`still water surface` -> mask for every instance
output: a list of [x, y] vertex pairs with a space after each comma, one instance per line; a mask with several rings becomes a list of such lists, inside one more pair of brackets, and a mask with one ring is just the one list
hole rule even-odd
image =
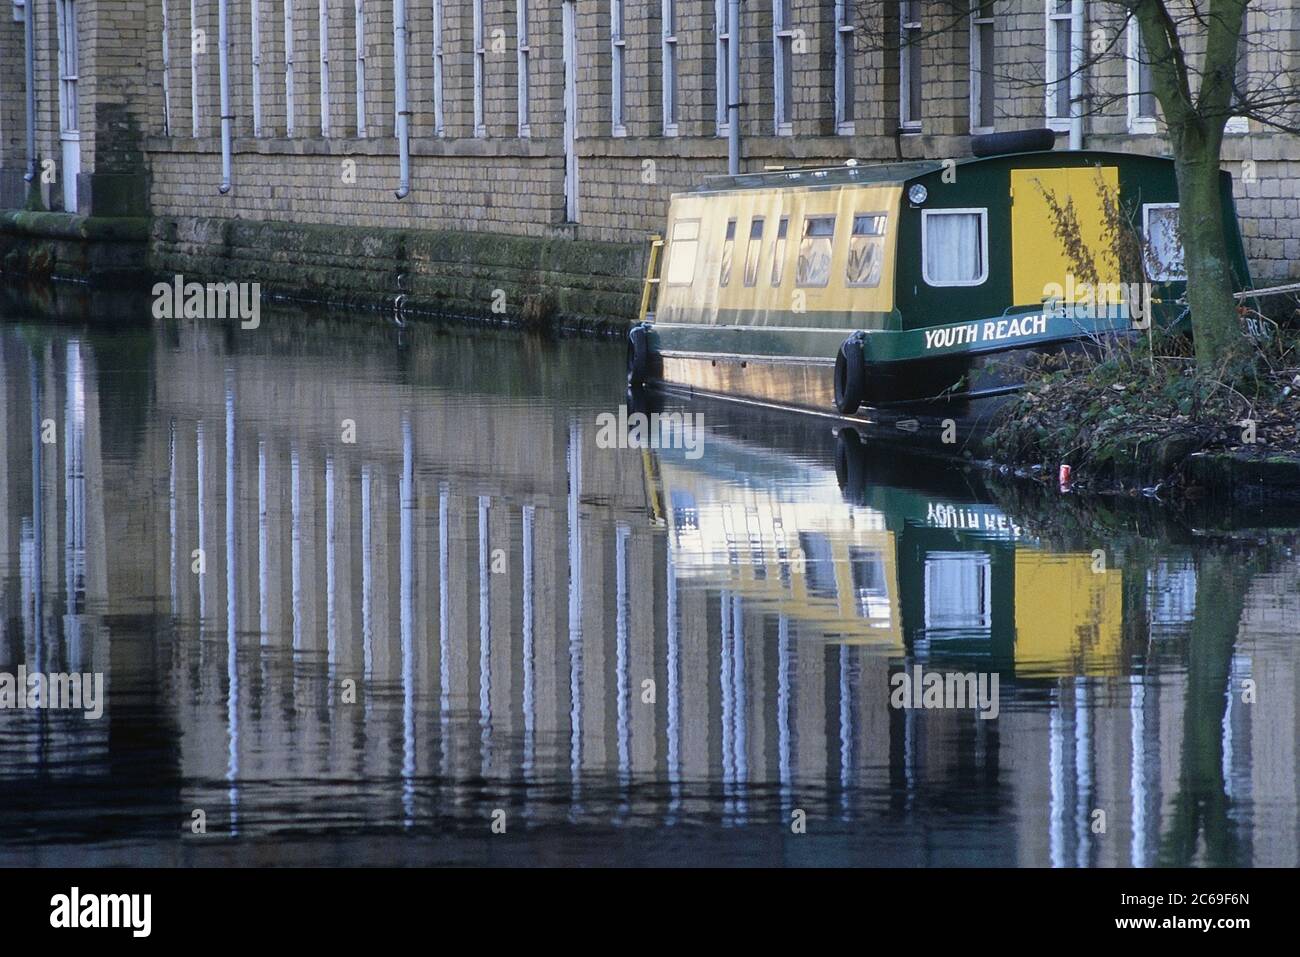
[[[37, 322], [12, 305], [0, 335], [0, 670], [103, 672], [109, 701], [98, 722], [74, 712], [0, 710], [0, 863], [672, 863], [1113, 866], [1300, 863], [1297, 793], [1300, 584], [1296, 534], [1269, 516], [1214, 533], [1152, 508], [1085, 517], [1058, 500], [986, 488], [978, 475], [838, 439], [827, 420], [763, 419], [717, 406], [669, 402], [666, 410], [704, 413], [703, 451], [602, 448], [598, 416], [620, 406], [622, 349], [610, 342], [529, 340], [519, 334], [274, 312], [253, 332], [196, 323]], [[894, 708], [898, 674], [997, 675], [996, 718], [970, 708]]]

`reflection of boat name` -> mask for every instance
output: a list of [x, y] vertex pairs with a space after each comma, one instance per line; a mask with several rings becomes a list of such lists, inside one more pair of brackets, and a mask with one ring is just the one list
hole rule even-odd
[[972, 509], [961, 509], [953, 505], [930, 502], [927, 507], [927, 524], [938, 527], [1002, 533], [1018, 537], [1021, 529], [1007, 516], [1003, 514]]
[[926, 672], [917, 664], [910, 673], [905, 669], [891, 676], [890, 706], [897, 709], [978, 709], [980, 719], [995, 719], [999, 713], [999, 675], [995, 672]]
[[929, 330], [925, 332], [925, 349], [931, 349], [1000, 341], [1005, 339], [1042, 334], [1046, 331], [1046, 316], [1040, 314], [1014, 318], [995, 320]]

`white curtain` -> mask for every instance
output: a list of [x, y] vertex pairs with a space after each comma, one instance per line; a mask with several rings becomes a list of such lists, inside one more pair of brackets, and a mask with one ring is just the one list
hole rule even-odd
[[978, 283], [984, 271], [982, 243], [981, 214], [977, 212], [931, 212], [925, 216], [925, 275], [930, 283]]
[[1179, 232], [1179, 209], [1175, 207], [1148, 207], [1149, 270], [1152, 278], [1157, 281], [1181, 280], [1186, 278]]

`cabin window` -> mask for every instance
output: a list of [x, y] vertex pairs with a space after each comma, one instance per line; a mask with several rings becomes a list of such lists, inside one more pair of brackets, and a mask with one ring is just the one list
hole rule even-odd
[[922, 214], [923, 275], [926, 283], [932, 286], [971, 286], [983, 283], [988, 274], [987, 249], [987, 209], [954, 209], [950, 210], [925, 210]]
[[772, 286], [777, 287], [781, 286], [783, 275], [783, 268], [785, 257], [789, 217], [781, 217], [778, 226], [777, 234], [773, 247], [773, 258], [771, 280]]
[[745, 287], [752, 287], [756, 285], [759, 266], [759, 261], [765, 220], [761, 217], [756, 217], [751, 220], [751, 225], [745, 265], [744, 283]]
[[674, 222], [668, 260], [667, 281], [669, 285], [689, 285], [693, 283], [695, 267], [698, 255], [698, 245], [700, 224], [699, 220], [686, 220]]
[[1179, 208], [1177, 204], [1145, 204], [1143, 208], [1144, 230], [1147, 242], [1146, 248], [1147, 270], [1152, 280], [1162, 282], [1186, 280], [1186, 276], [1179, 224]]
[[850, 240], [846, 270], [846, 281], [848, 285], [874, 287], [879, 285], [882, 274], [886, 215], [882, 213], [855, 214]]
[[835, 216], [814, 216], [805, 218], [803, 235], [799, 249], [796, 277], [796, 284], [801, 287], [825, 287], [829, 280], [835, 221]]
[[725, 287], [729, 284], [735, 243], [736, 221], [733, 217], [727, 223], [722, 253], [719, 280], [719, 285]]

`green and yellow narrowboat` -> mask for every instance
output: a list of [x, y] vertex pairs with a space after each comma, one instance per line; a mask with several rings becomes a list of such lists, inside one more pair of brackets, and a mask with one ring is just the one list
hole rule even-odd
[[[1017, 361], [1029, 353], [1071, 347], [1185, 319], [1185, 283], [1178, 227], [1178, 195], [1172, 159], [1098, 151], [1052, 151], [1050, 130], [976, 137], [974, 158], [774, 171], [710, 178], [702, 187], [672, 196], [664, 237], [653, 242], [640, 322], [629, 333], [627, 377], [634, 388], [653, 382], [728, 399], [854, 415], [862, 406], [959, 402], [1003, 394], [1017, 388]], [[1222, 174], [1222, 210], [1239, 290], [1249, 288], [1249, 274], [1238, 230], [1229, 173]], [[1135, 282], [1131, 263], [1122, 269], [1121, 231], [1134, 238], [1141, 282]]]

